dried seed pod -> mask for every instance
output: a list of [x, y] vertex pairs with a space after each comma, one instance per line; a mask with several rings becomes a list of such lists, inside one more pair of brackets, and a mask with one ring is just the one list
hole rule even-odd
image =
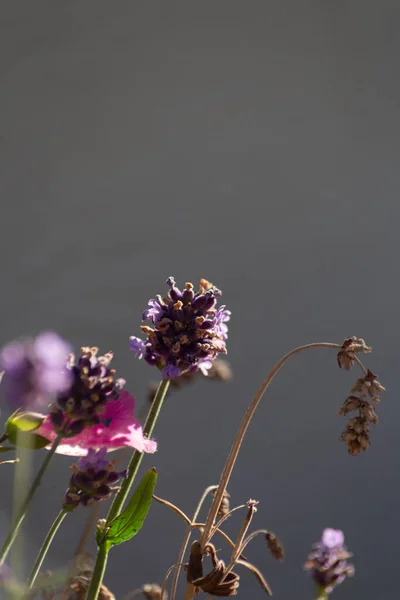
[[[224, 561], [218, 559], [215, 547], [211, 544], [208, 544], [205, 549], [205, 553], [211, 556], [213, 567], [212, 571], [205, 576], [198, 577], [190, 582], [198, 589], [213, 596], [224, 597], [236, 596], [239, 585], [239, 577], [235, 572], [231, 571], [225, 575], [225, 565]], [[199, 547], [194, 547], [194, 556], [195, 562], [198, 561], [199, 551]]]
[[142, 593], [147, 600], [167, 600], [168, 596], [166, 590], [162, 595], [162, 589], [156, 582], [151, 584], [143, 584], [141, 589]]
[[[230, 497], [231, 497], [227, 490], [225, 491], [218, 510], [217, 516], [220, 518], [228, 514], [230, 510]], [[215, 491], [214, 494], [215, 496]]]
[[203, 568], [202, 563], [203, 557], [199, 541], [194, 541], [192, 545], [189, 557], [189, 561], [186, 568], [187, 576], [187, 582], [192, 583], [196, 580], [203, 577]]
[[265, 536], [266, 541], [268, 549], [271, 553], [275, 559], [281, 562], [284, 560], [284, 550], [283, 546], [280, 541], [274, 533], [268, 532]]
[[377, 379], [377, 375], [374, 375], [369, 369], [365, 376], [357, 380], [351, 391], [359, 393], [363, 397], [369, 396], [375, 403], [380, 403], [380, 394], [387, 391]]
[[346, 400], [343, 405], [338, 414], [341, 416], [344, 416], [351, 412], [355, 410], [359, 410], [362, 402], [361, 398], [357, 396], [351, 395]]

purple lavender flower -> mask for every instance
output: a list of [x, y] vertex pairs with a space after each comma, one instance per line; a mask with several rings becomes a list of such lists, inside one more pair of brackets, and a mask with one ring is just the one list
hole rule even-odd
[[71, 421], [66, 434], [70, 436], [78, 435], [86, 427], [100, 424], [108, 402], [119, 398], [119, 393], [125, 384], [125, 379], [114, 379], [115, 371], [109, 367], [114, 356], [111, 352], [98, 357], [98, 348], [83, 347], [77, 361], [72, 353], [67, 367], [72, 379], [71, 384], [67, 390], [57, 396], [56, 402], [52, 406], [50, 412], [52, 423], [57, 432], [64, 424], [67, 417]]
[[327, 594], [331, 593], [336, 585], [340, 584], [346, 577], [354, 575], [354, 569], [353, 565], [347, 564], [347, 559], [353, 555], [346, 550], [344, 543], [344, 535], [342, 531], [328, 528], [323, 531], [322, 540], [313, 545], [313, 552], [309, 553], [308, 560], [303, 567], [310, 571], [313, 578], [318, 587], [320, 592]]
[[34, 339], [29, 339], [11, 342], [2, 349], [0, 355], [0, 370], [4, 371], [5, 396], [12, 407], [39, 408], [47, 405], [56, 395], [65, 391], [71, 385], [71, 374], [66, 368], [66, 363], [71, 349], [68, 343], [52, 332], [43, 332]]
[[145, 343], [141, 339], [131, 335], [130, 340], [130, 348], [135, 354], [136, 358], [142, 358], [145, 350]]
[[144, 326], [140, 327], [147, 337], [144, 341], [134, 336], [130, 337], [130, 348], [138, 358], [144, 358], [148, 363], [161, 369], [164, 379], [174, 379], [185, 373], [194, 372], [201, 370], [205, 374], [218, 354], [227, 352], [225, 343], [228, 330], [227, 324], [231, 313], [223, 306], [216, 308], [217, 298], [221, 295], [220, 291], [203, 278], [200, 282], [199, 292], [194, 292], [192, 283], [186, 283], [183, 292], [176, 286], [174, 278], [170, 277], [167, 282], [170, 289], [167, 297], [158, 296], [148, 302], [148, 308], [143, 312], [142, 321], [150, 320], [154, 327]]
[[69, 485], [64, 498], [63, 507], [65, 510], [72, 511], [80, 504], [86, 506], [90, 506], [97, 502], [107, 499], [114, 493], [118, 492], [118, 487], [113, 486], [120, 478], [126, 476], [126, 471], [117, 472], [114, 470], [115, 462], [106, 460], [107, 447], [97, 449], [89, 448], [86, 456], [79, 459], [78, 464], [71, 467], [73, 474], [70, 480]]

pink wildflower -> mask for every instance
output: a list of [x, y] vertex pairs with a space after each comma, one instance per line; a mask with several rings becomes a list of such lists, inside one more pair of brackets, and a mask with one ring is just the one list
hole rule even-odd
[[[109, 452], [122, 447], [132, 447], [140, 452], [153, 453], [157, 450], [157, 443], [144, 437], [141, 424], [134, 416], [135, 399], [128, 391], [121, 391], [118, 399], [109, 401], [102, 416], [102, 423], [85, 428], [82, 432], [73, 437], [63, 439], [57, 449], [56, 453], [73, 456], [86, 456], [88, 448], [98, 449], [105, 446]], [[57, 435], [50, 420], [50, 415], [47, 415], [41, 426], [34, 432], [53, 442]]]

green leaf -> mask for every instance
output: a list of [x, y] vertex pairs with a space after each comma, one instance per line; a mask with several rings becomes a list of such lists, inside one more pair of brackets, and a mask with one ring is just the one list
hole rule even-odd
[[146, 517], [151, 503], [153, 494], [157, 479], [157, 473], [155, 468], [151, 468], [144, 476], [129, 502], [125, 510], [118, 516], [110, 522], [103, 539], [108, 546], [117, 545], [129, 540], [136, 535], [141, 528]]
[[39, 414], [41, 413], [26, 412], [18, 410], [10, 416], [6, 423], [5, 428], [7, 436], [11, 443], [16, 445], [18, 447], [32, 449], [41, 449], [50, 444], [48, 439], [34, 433], [34, 432], [42, 423], [46, 416]]

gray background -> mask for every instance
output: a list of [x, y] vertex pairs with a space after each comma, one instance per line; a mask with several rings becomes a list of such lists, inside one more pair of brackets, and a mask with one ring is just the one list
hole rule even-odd
[[[233, 312], [229, 338], [229, 357], [235, 372], [234, 382], [226, 385], [202, 382], [169, 400], [156, 429], [160, 451], [144, 463], [159, 470], [158, 492], [190, 513], [202, 489], [216, 481], [246, 406], [272, 364], [291, 347], [314, 340], [337, 341], [354, 334], [365, 337], [375, 351], [366, 361], [389, 389], [379, 409], [380, 423], [372, 432], [372, 449], [353, 459], [338, 440], [346, 420], [336, 415], [357, 374], [338, 371], [334, 352], [324, 351], [298, 356], [272, 385], [252, 424], [229, 487], [235, 504], [254, 498], [261, 500], [254, 527], [268, 526], [282, 538], [287, 558], [281, 566], [268, 556], [261, 538], [247, 552], [269, 579], [276, 598], [312, 598], [312, 583], [301, 569], [310, 547], [326, 525], [343, 529], [356, 566], [356, 577], [334, 593], [343, 598], [393, 598], [398, 588], [400, 505], [397, 383], [399, 304], [399, 83], [398, 74], [400, 2], [394, 0], [254, 1], [162, 1], [16, 0], [0, 3], [0, 161], [2, 288], [0, 342], [53, 327], [77, 346], [89, 344], [116, 351], [116, 367], [141, 405], [145, 402], [147, 383], [156, 374], [128, 351], [128, 336], [139, 332], [140, 316], [148, 298], [165, 291], [164, 280], [171, 274], [181, 283], [206, 277], [224, 290], [223, 300]], [[145, 581], [161, 581], [165, 571], [175, 560], [185, 527], [169, 510], [154, 504], [144, 528], [135, 541], [113, 550], [106, 581], [119, 598]], [[25, 528], [25, 558], [28, 564], [56, 513], [69, 475], [70, 458], [58, 457], [53, 464]], [[73, 552], [88, 513], [82, 508], [66, 521], [45, 566], [63, 566]], [[12, 495], [13, 466], [1, 466], [2, 536], [6, 534]], [[244, 572], [240, 596], [256, 599], [264, 597], [253, 577]], [[238, 514], [226, 526], [233, 536], [241, 523]]]

